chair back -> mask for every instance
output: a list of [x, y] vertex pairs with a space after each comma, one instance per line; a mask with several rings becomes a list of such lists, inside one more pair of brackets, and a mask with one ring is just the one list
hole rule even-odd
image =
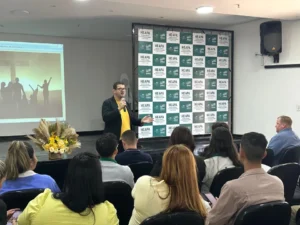
[[290, 205], [286, 202], [282, 201], [276, 201], [274, 202], [264, 203], [256, 205], [251, 206], [244, 209], [239, 213], [235, 221], [234, 225], [289, 225], [291, 214], [291, 209]]
[[6, 203], [7, 207], [7, 209], [19, 208], [22, 210], [24, 210], [29, 202], [35, 198], [38, 195], [43, 192], [44, 192], [44, 189], [24, 189], [26, 190], [22, 190], [12, 191], [6, 192], [0, 195], [0, 198]]
[[201, 215], [195, 212], [174, 212], [172, 213], [162, 213], [148, 218], [141, 223], [141, 225], [205, 225], [204, 220]]
[[153, 164], [148, 162], [140, 162], [142, 163], [137, 163], [128, 165], [130, 168], [134, 176], [134, 180], [135, 182], [142, 176], [146, 175], [150, 175], [151, 171], [153, 167]]
[[293, 162], [300, 164], [300, 146], [296, 146], [298, 147], [290, 148], [292, 149], [282, 150], [284, 152], [280, 158], [278, 164], [294, 163]]
[[71, 159], [63, 159], [59, 160], [47, 161], [38, 162], [35, 170], [33, 170], [37, 173], [51, 176], [56, 182], [59, 188], [62, 190], [64, 184], [67, 171], [69, 163]]
[[224, 184], [229, 181], [232, 180], [239, 178], [244, 172], [244, 169], [241, 167], [234, 167], [230, 168], [227, 168], [220, 171], [216, 174], [213, 180], [212, 184], [210, 188], [210, 193], [212, 193], [215, 197], [219, 197], [220, 195], [221, 190]]
[[284, 187], [285, 200], [290, 203], [292, 201], [293, 197], [296, 187], [297, 183], [300, 173], [300, 165], [296, 163], [288, 163], [286, 164], [278, 165], [271, 168], [268, 172], [271, 175], [273, 175], [278, 177], [282, 180]]
[[274, 154], [273, 150], [269, 149], [266, 150], [267, 153], [266, 157], [262, 160], [262, 164], [264, 164], [270, 167], [272, 167], [274, 162]]
[[133, 199], [131, 193], [132, 189], [131, 188], [127, 183], [119, 181], [113, 181], [111, 182], [104, 182], [104, 184], [105, 200], [106, 200], [113, 204], [117, 211], [117, 215], [119, 219], [120, 223], [120, 225], [128, 225], [133, 209], [133, 204], [134, 206]]

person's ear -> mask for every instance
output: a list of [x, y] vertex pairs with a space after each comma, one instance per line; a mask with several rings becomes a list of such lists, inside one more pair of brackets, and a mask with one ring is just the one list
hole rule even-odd
[[118, 149], [116, 149], [113, 154], [116, 155], [118, 154]]
[[267, 151], [265, 149], [262, 159], [264, 159], [267, 155]]

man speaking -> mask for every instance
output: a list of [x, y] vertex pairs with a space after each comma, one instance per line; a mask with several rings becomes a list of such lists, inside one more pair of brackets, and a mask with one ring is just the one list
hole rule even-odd
[[[141, 119], [137, 119], [133, 114], [128, 106], [128, 104], [125, 99], [126, 91], [124, 83], [120, 82], [116, 82], [113, 86], [113, 97], [110, 98], [104, 101], [102, 107], [102, 117], [105, 124], [104, 133], [111, 133], [115, 134], [119, 141], [121, 135], [128, 130], [132, 130], [134, 126], [141, 126], [145, 123], [150, 123], [154, 121], [150, 116], [146, 116]], [[121, 140], [119, 143], [119, 150], [120, 152], [124, 151]]]

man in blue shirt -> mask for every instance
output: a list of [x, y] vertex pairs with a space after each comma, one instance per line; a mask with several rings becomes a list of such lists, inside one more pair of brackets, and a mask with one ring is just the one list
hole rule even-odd
[[146, 162], [153, 163], [151, 156], [147, 153], [145, 153], [137, 149], [137, 144], [138, 140], [137, 140], [135, 132], [131, 131], [132, 130], [127, 130], [122, 134], [121, 138], [123, 145], [125, 151], [117, 155], [115, 159], [119, 164], [124, 165], [128, 165], [137, 163]]
[[292, 121], [290, 117], [286, 116], [281, 116], [277, 118], [276, 127], [275, 125], [277, 134], [273, 136], [269, 143], [268, 148], [269, 149], [273, 150], [275, 158], [275, 164], [279, 162], [278, 161], [284, 152], [286, 152], [282, 150], [290, 149], [294, 147], [300, 146], [300, 140], [298, 136], [296, 135], [292, 129]]

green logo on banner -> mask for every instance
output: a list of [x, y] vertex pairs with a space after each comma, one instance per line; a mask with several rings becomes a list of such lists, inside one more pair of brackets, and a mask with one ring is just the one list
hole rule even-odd
[[205, 100], [205, 94], [204, 90], [193, 90], [193, 101], [201, 101]]
[[[140, 119], [144, 118], [146, 116], [154, 117], [153, 116], [152, 114], [139, 114], [138, 117]], [[143, 126], [151, 126], [154, 124], [150, 123], [147, 123], [143, 124]]]
[[199, 112], [197, 113], [193, 113], [193, 123], [204, 123], [205, 121], [205, 117], [204, 112]]
[[192, 44], [193, 42], [193, 34], [189, 32], [181, 32], [180, 35], [180, 43], [183, 44]]
[[205, 88], [208, 89], [217, 89], [217, 80], [215, 79], [206, 79], [205, 82]]
[[158, 30], [154, 30], [153, 33], [153, 41], [156, 42], [166, 42], [166, 31]]
[[151, 102], [152, 100], [152, 90], [139, 90], [138, 93], [138, 98], [139, 102]]
[[139, 42], [139, 46], [138, 51], [140, 53], [150, 53], [151, 55], [152, 51], [152, 42]]
[[196, 56], [205, 56], [205, 46], [199, 45], [194, 45], [193, 50], [193, 55]]
[[217, 78], [220, 79], [228, 79], [229, 77], [229, 69], [225, 69], [219, 68], [217, 70]]
[[192, 102], [180, 102], [180, 112], [192, 112]]
[[217, 45], [218, 43], [218, 35], [212, 34], [207, 34], [206, 37], [206, 45]]
[[192, 124], [181, 124], [183, 125], [179, 125], [187, 128], [191, 131], [192, 131]]
[[138, 69], [138, 76], [142, 78], [151, 78], [152, 76], [152, 67], [150, 66], [139, 66]]
[[167, 90], [167, 101], [179, 101], [179, 90]]
[[207, 57], [205, 58], [206, 62], [205, 63], [207, 68], [216, 68], [217, 66], [217, 58], [215, 57]]
[[192, 88], [192, 79], [180, 79], [180, 89], [185, 90], [191, 90]]
[[222, 122], [228, 122], [229, 116], [228, 112], [217, 112], [217, 121]]
[[167, 54], [170, 55], [179, 55], [180, 51], [179, 50], [179, 44], [174, 44], [168, 43], [167, 46]]
[[229, 47], [222, 46], [218, 46], [218, 55], [217, 53], [218, 57], [229, 57]]
[[212, 125], [214, 124], [210, 123], [206, 123], [205, 126], [205, 132], [206, 134], [210, 134], [212, 131]]
[[157, 54], [153, 55], [153, 65], [156, 66], [166, 66], [166, 55], [155, 55]]
[[167, 67], [167, 78], [179, 78], [179, 68], [177, 67]]
[[165, 90], [166, 88], [166, 79], [154, 78], [153, 81], [153, 89], [158, 89], [158, 90], [162, 89]]
[[180, 67], [192, 67], [192, 56], [180, 56]]
[[217, 105], [216, 101], [206, 101], [205, 104], [205, 111], [216, 111], [217, 109]]
[[153, 126], [153, 137], [165, 137], [166, 135], [166, 126]]
[[167, 114], [167, 122], [168, 126], [170, 124], [179, 124], [179, 114]]
[[154, 102], [153, 105], [153, 113], [166, 113], [166, 103], [164, 102]]
[[229, 91], [227, 90], [217, 90], [217, 100], [228, 100], [229, 98]]
[[193, 78], [205, 78], [205, 68], [193, 68]]

